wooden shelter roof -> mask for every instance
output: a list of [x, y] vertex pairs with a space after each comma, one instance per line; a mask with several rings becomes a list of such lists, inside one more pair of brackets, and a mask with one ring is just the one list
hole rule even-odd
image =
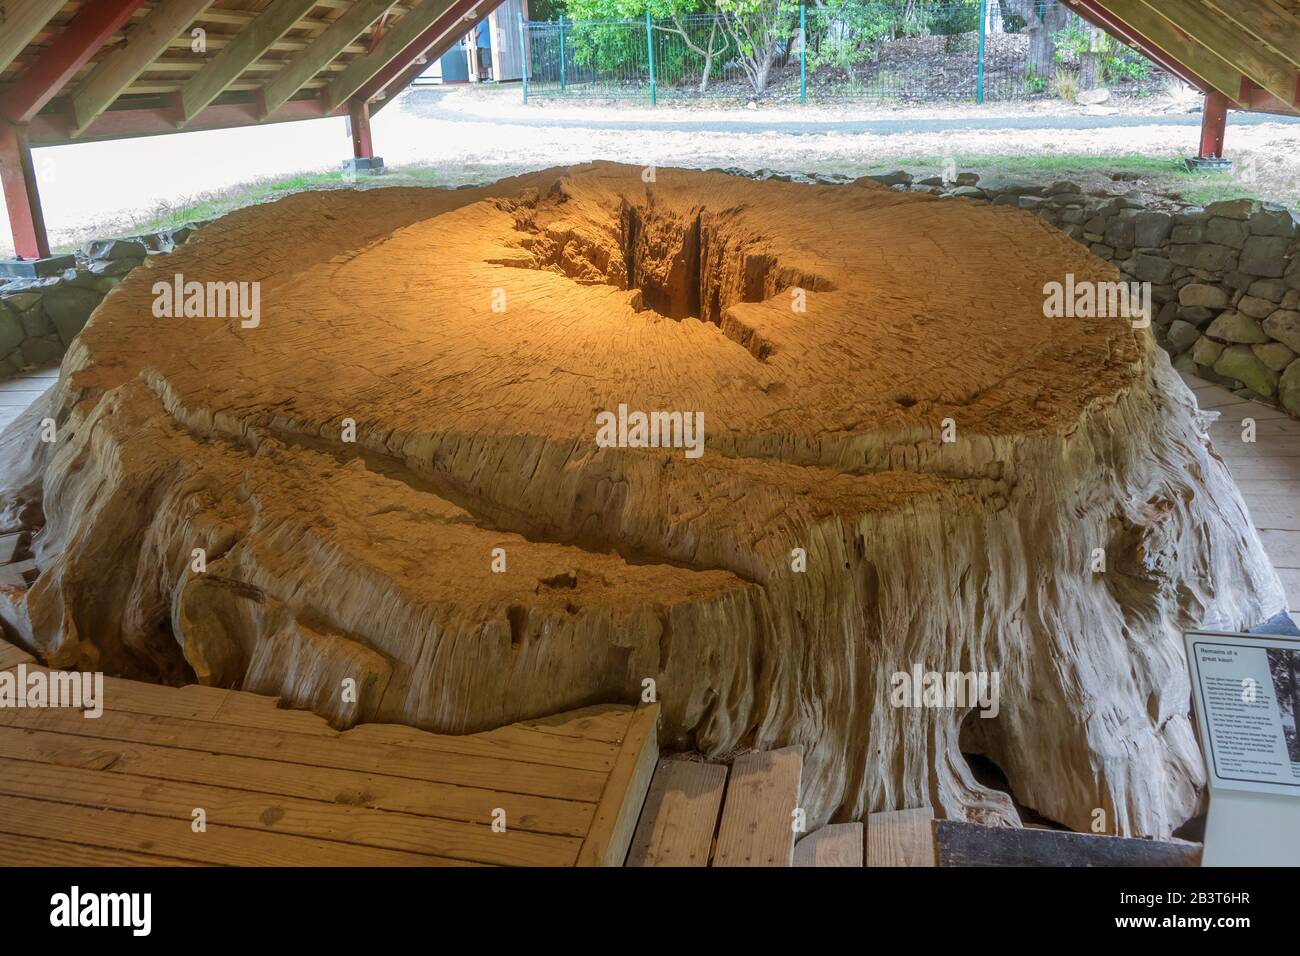
[[396, 93], [496, 7], [497, 0], [0, 0], [0, 121], [27, 126], [27, 139], [36, 146], [346, 114], [349, 100], [381, 101]]
[[1081, 16], [1146, 54], [1149, 58], [1203, 91], [1223, 93], [1232, 108], [1288, 114], [1300, 114], [1300, 0], [1066, 0]]

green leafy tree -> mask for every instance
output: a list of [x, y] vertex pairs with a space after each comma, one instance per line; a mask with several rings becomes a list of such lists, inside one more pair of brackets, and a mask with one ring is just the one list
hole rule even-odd
[[566, 16], [575, 21], [573, 38], [576, 62], [594, 66], [600, 72], [616, 72], [632, 63], [641, 64], [644, 51], [644, 33], [638, 39], [632, 35], [637, 29], [633, 24], [601, 23], [607, 20], [643, 20], [647, 12], [651, 15], [655, 32], [676, 36], [682, 43], [664, 48], [656, 47], [657, 71], [664, 79], [698, 72], [699, 91], [703, 93], [729, 45], [729, 38], [723, 26], [720, 12], [705, 0], [568, 0]]
[[793, 0], [718, 0], [718, 7], [722, 14], [723, 24], [735, 46], [735, 58], [755, 95], [762, 95], [768, 87], [772, 72], [782, 54], [787, 51], [798, 24], [798, 3]]
[[856, 67], [865, 62], [877, 60], [882, 44], [897, 35], [904, 22], [900, 4], [865, 3], [860, 0], [817, 0], [816, 8], [809, 14], [809, 32], [815, 35], [816, 42], [808, 51], [809, 62], [815, 67], [826, 66], [844, 69], [852, 80], [856, 80]]
[[1004, 8], [1024, 20], [1024, 30], [1030, 37], [1030, 66], [1034, 76], [1042, 78], [1050, 75], [1054, 67], [1055, 39], [1056, 32], [1067, 26], [1070, 16], [1069, 8], [1056, 0], [1005, 0]]

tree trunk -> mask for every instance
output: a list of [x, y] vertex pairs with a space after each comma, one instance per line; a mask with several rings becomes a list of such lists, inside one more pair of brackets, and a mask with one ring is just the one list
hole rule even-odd
[[1036, 76], [1047, 78], [1052, 76], [1055, 66], [1054, 58], [1055, 50], [1055, 42], [1052, 32], [1042, 25], [1028, 28], [1030, 39], [1030, 63]]
[[1082, 52], [1080, 58], [1079, 80], [1078, 87], [1080, 91], [1096, 89], [1102, 83], [1101, 68], [1101, 37], [1099, 29], [1088, 25], [1086, 29], [1089, 42], [1089, 48]]

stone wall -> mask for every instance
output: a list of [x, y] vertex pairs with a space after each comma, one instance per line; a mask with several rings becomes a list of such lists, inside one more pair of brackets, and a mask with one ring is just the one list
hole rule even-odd
[[8, 378], [27, 368], [47, 367], [58, 363], [72, 340], [107, 293], [148, 256], [165, 254], [187, 240], [195, 226], [187, 225], [171, 230], [126, 239], [90, 241], [77, 255], [77, 266], [57, 276], [40, 279], [0, 278], [0, 379]]
[[869, 178], [900, 190], [921, 191], [1015, 206], [1047, 219], [1102, 258], [1112, 261], [1129, 280], [1152, 283], [1153, 331], [1159, 344], [1171, 355], [1175, 367], [1258, 400], [1280, 405], [1293, 415], [1300, 415], [1300, 218], [1283, 206], [1247, 199], [1217, 202], [1202, 208], [1161, 196], [1083, 192], [1077, 184], [1064, 180], [1047, 186], [1022, 183], [982, 183], [974, 173], [961, 173], [951, 185], [937, 177], [917, 181], [902, 171]]

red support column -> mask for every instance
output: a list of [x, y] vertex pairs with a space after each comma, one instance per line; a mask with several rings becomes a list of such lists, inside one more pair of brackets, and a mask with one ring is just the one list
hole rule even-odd
[[1221, 159], [1223, 155], [1226, 121], [1229, 104], [1228, 98], [1222, 92], [1210, 91], [1205, 97], [1198, 159]]
[[0, 179], [9, 216], [15, 248], [18, 256], [25, 259], [49, 258], [49, 245], [38, 192], [34, 167], [25, 129], [0, 121]]
[[358, 159], [371, 159], [374, 155], [370, 128], [369, 105], [367, 101], [354, 98], [348, 102], [353, 151], [354, 157]]

